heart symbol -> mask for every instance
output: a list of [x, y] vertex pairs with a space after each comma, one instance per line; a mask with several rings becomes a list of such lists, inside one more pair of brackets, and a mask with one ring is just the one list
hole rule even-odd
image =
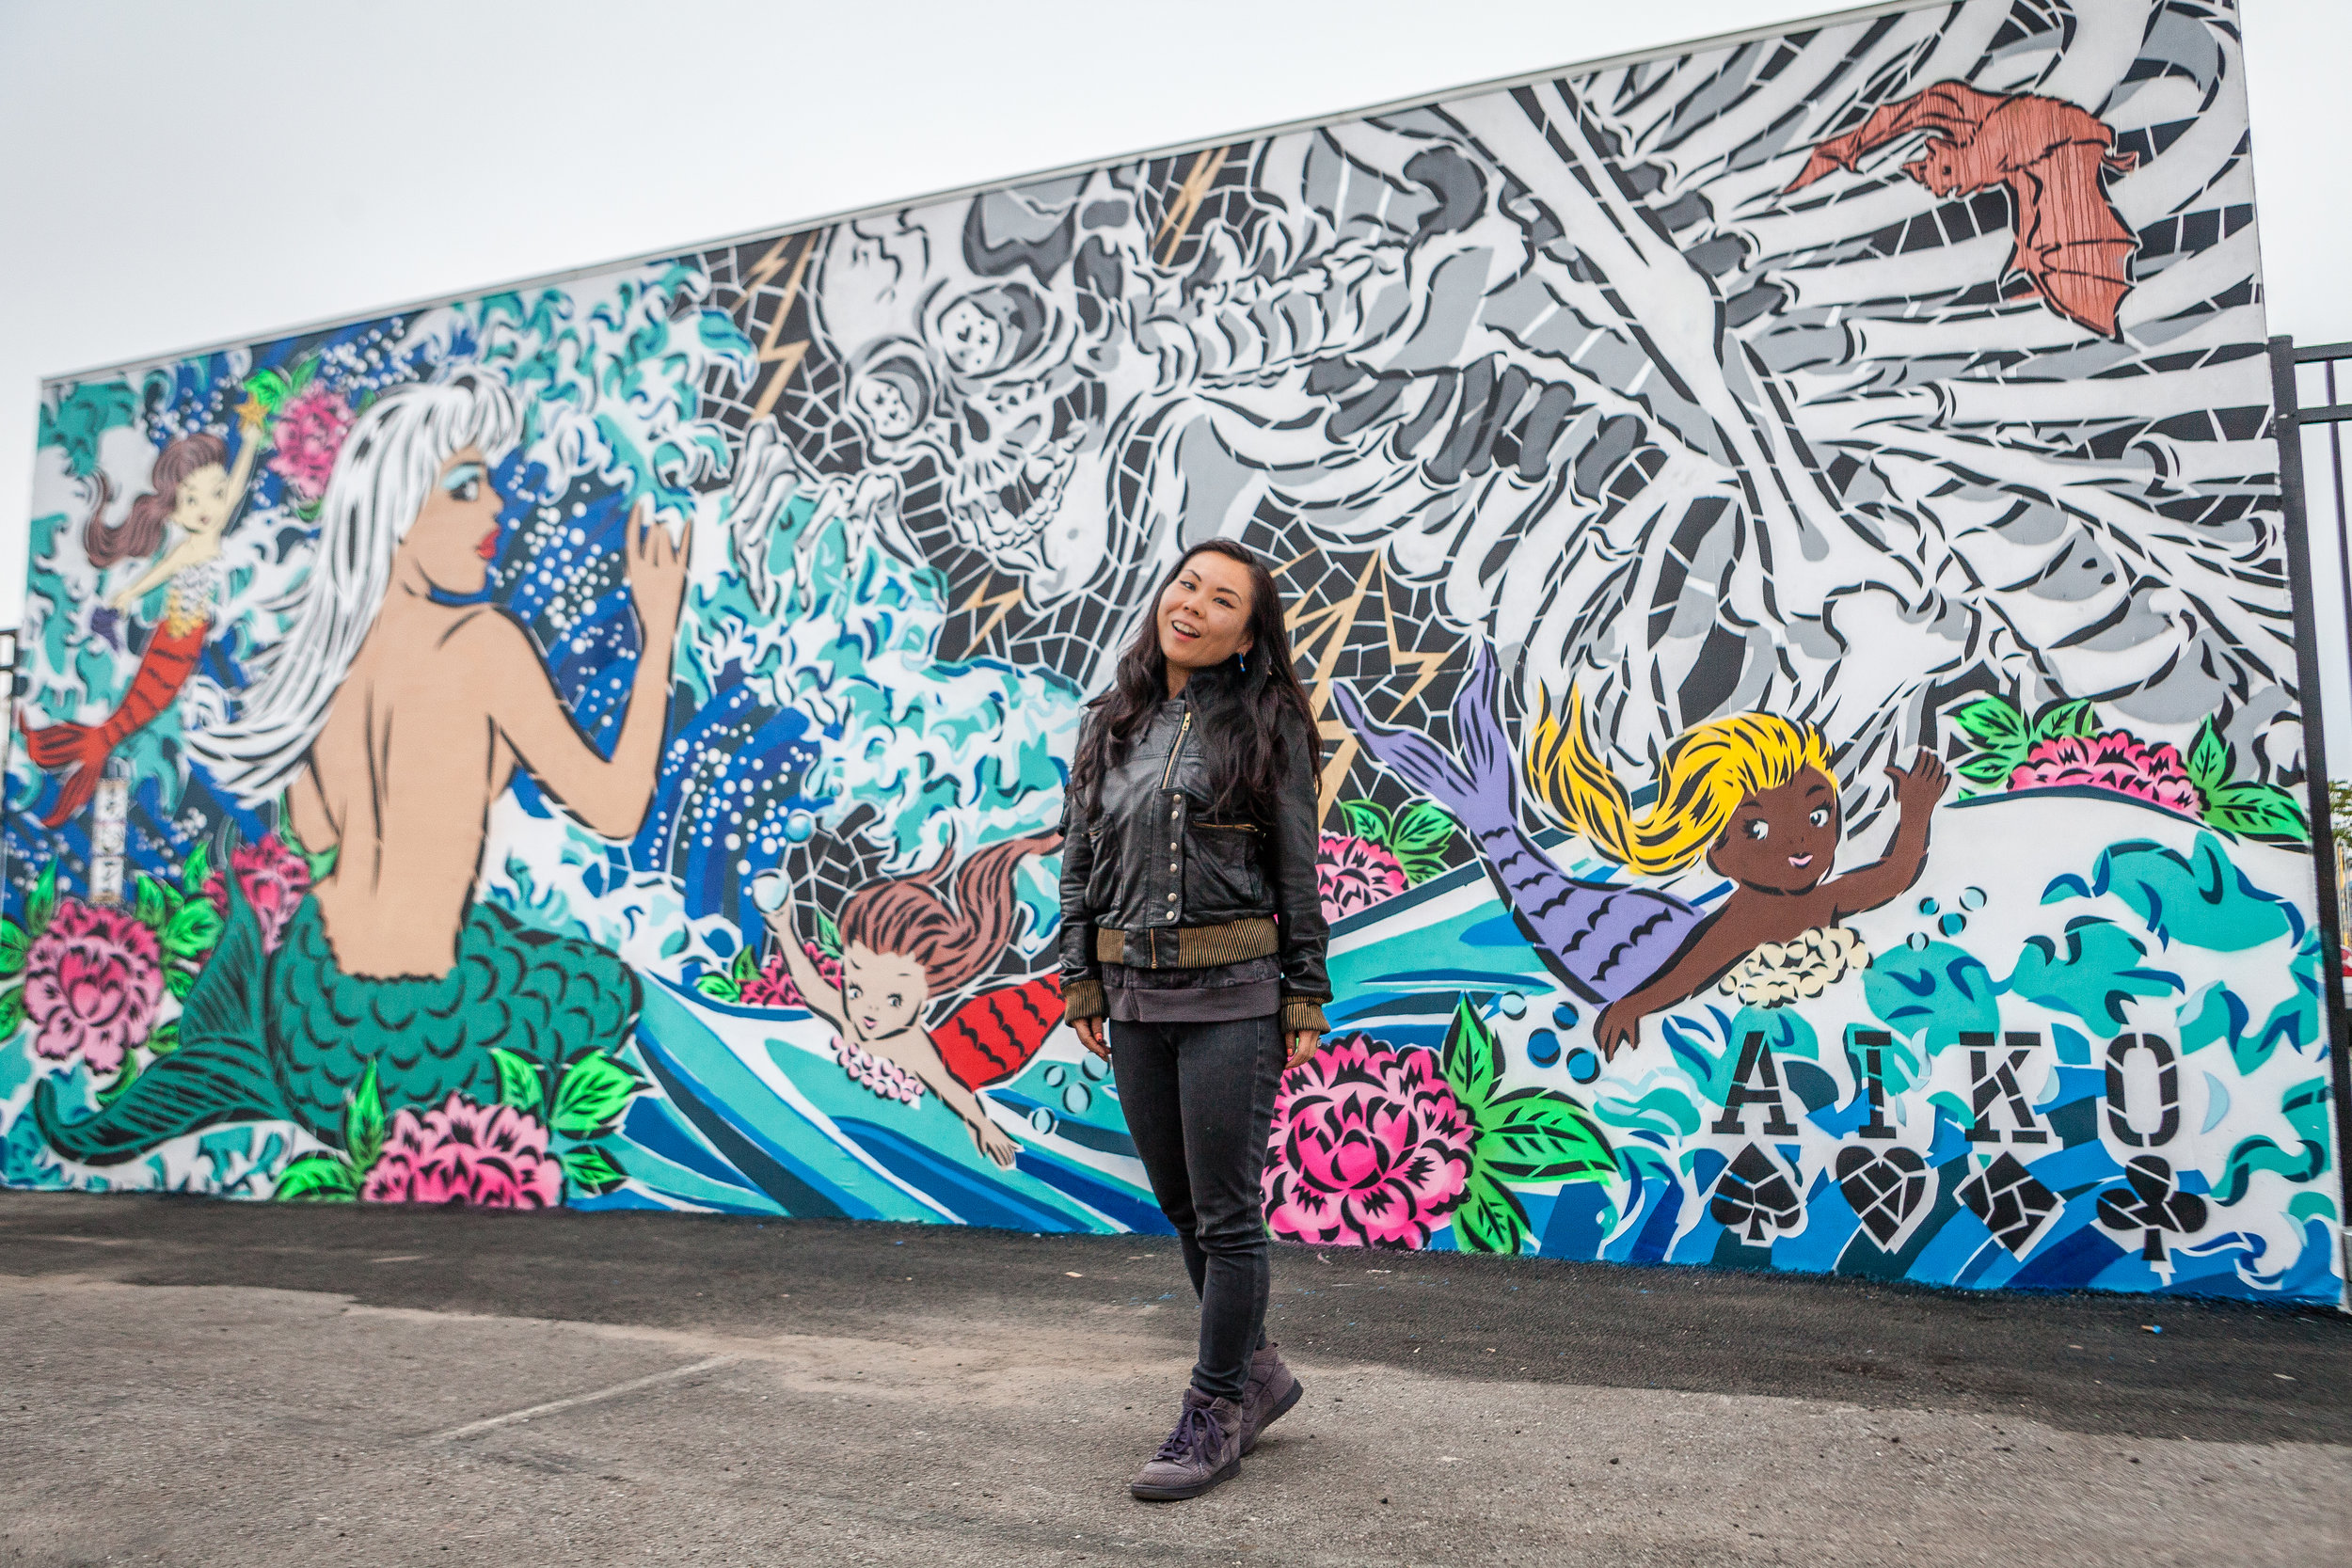
[[1849, 1147], [1840, 1153], [1836, 1167], [1840, 1189], [1862, 1225], [1882, 1250], [1895, 1251], [1895, 1241], [1925, 1201], [1930, 1184], [1923, 1157], [1908, 1148], [1898, 1146], [1880, 1151], [1861, 1147]]

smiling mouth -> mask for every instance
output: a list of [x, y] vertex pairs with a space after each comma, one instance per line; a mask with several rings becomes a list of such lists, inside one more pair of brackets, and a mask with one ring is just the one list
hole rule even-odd
[[1788, 863], [1792, 868], [1801, 870], [1809, 866], [1814, 857], [1810, 853], [1800, 856], [1788, 856]]
[[476, 553], [486, 562], [494, 562], [499, 554], [501, 534], [500, 530], [492, 529], [477, 545]]
[[1169, 622], [1169, 629], [1176, 636], [1190, 640], [1196, 640], [1202, 634], [1199, 631], [1191, 628], [1181, 623]]

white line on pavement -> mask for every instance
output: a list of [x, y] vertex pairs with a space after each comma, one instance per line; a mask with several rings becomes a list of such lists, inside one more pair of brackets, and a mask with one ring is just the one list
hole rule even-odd
[[446, 1442], [469, 1437], [498, 1428], [626, 1394], [651, 1386], [737, 1362], [742, 1358], [736, 1355], [717, 1355], [693, 1364], [637, 1378], [603, 1388], [477, 1420], [427, 1437], [426, 1442]]

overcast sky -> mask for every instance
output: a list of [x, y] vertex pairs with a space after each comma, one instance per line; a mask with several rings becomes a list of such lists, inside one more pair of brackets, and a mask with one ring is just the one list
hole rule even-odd
[[[0, 0], [0, 626], [18, 619], [39, 384], [46, 376], [382, 309], [1020, 173], [1348, 110], [1395, 98], [1834, 11], [1823, 0], [893, 0], [863, 6], [695, 0]], [[2352, 340], [2343, 261], [2352, 250], [2341, 111], [2352, 85], [2352, 7], [2344, 0], [2243, 0], [2271, 327], [2307, 341]]]

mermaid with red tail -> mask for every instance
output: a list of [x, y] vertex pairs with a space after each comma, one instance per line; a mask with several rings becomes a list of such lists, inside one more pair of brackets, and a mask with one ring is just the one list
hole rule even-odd
[[29, 755], [39, 768], [62, 777], [58, 799], [42, 819], [45, 827], [59, 828], [88, 802], [113, 751], [172, 705], [200, 657], [219, 598], [221, 541], [236, 514], [262, 446], [263, 409], [251, 398], [238, 411], [245, 435], [232, 470], [228, 466], [225, 441], [208, 432], [183, 436], [167, 445], [152, 467], [149, 493], [137, 497], [123, 522], [110, 526], [103, 518], [112, 489], [101, 474], [97, 502], [83, 532], [90, 562], [103, 572], [119, 562], [151, 556], [163, 543], [167, 522], [182, 530], [182, 537], [134, 582], [109, 597], [110, 610], [124, 614], [159, 584], [169, 582], [164, 616], [152, 630], [129, 689], [114, 712], [99, 724], [61, 722], [35, 730], [17, 715]]

